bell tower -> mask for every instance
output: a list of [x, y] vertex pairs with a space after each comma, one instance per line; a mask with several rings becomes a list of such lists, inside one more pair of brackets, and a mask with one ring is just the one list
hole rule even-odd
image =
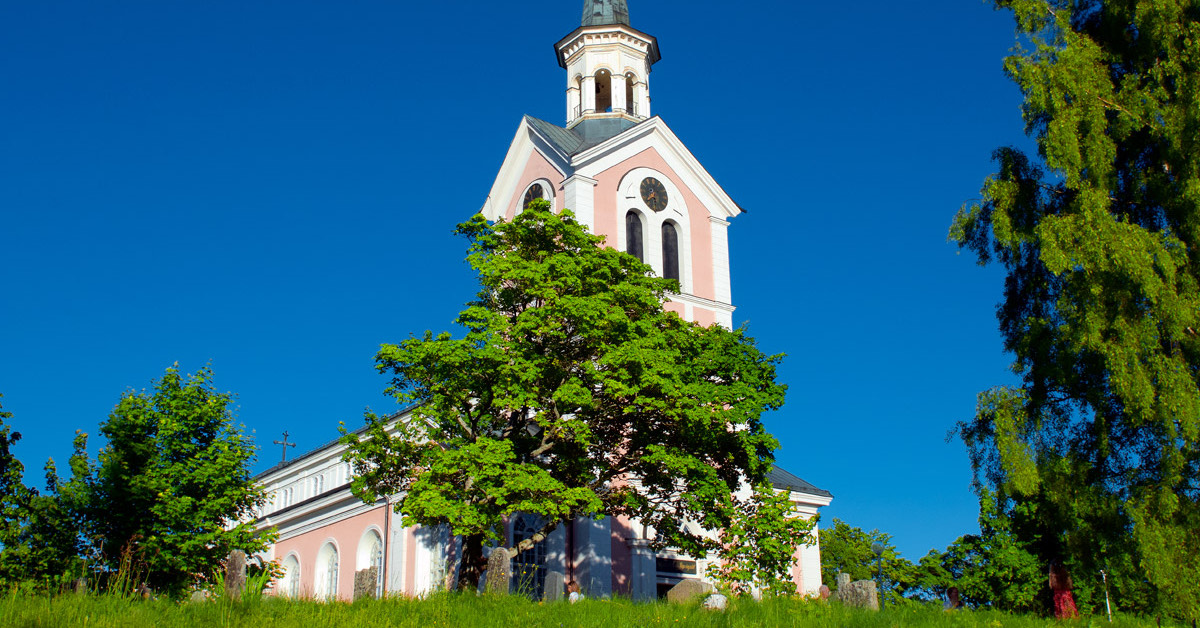
[[648, 82], [651, 66], [661, 58], [656, 38], [631, 28], [627, 0], [584, 0], [581, 26], [554, 45], [559, 63], [567, 72], [566, 104], [568, 129], [587, 119], [617, 118], [636, 122], [650, 118], [650, 100]]

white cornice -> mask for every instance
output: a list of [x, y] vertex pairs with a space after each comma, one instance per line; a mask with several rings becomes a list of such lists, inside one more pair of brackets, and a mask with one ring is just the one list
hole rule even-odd
[[596, 180], [581, 174], [575, 173], [564, 179], [562, 183], [564, 186], [570, 183], [577, 181], [591, 184], [592, 186], [596, 186], [599, 182]]
[[672, 293], [668, 293], [668, 297], [670, 301], [689, 304], [706, 308], [716, 311], [722, 311], [731, 313], [736, 310], [735, 306], [731, 304], [713, 300], [686, 293], [680, 294]]

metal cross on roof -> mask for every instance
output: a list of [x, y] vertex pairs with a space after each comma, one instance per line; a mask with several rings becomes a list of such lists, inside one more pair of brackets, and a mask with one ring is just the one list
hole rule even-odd
[[289, 432], [285, 430], [282, 434], [283, 436], [283, 441], [277, 440], [273, 441], [273, 444], [281, 445], [282, 451], [281, 463], [286, 462], [286, 455], [287, 447], [296, 447], [296, 444], [288, 442]]

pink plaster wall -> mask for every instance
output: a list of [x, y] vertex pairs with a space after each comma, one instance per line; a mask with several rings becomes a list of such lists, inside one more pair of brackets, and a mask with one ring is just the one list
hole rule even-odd
[[385, 506], [381, 505], [368, 511], [276, 543], [275, 556], [281, 561], [294, 551], [297, 555], [301, 573], [299, 590], [302, 597], [310, 597], [316, 593], [316, 573], [318, 553], [327, 541], [333, 541], [338, 551], [338, 576], [337, 595], [340, 599], [351, 600], [353, 595], [353, 583], [359, 543], [365, 531], [372, 525], [378, 526], [381, 537], [385, 538]]
[[684, 183], [682, 178], [670, 168], [657, 150], [651, 147], [605, 170], [594, 177], [598, 182], [594, 190], [595, 233], [605, 236], [610, 245], [617, 242], [619, 217], [623, 216], [623, 208], [617, 207], [617, 190], [622, 178], [631, 170], [641, 167], [651, 168], [663, 174], [680, 190], [687, 208], [690, 231], [688, 235], [691, 251], [692, 281], [692, 294], [710, 299], [715, 299], [711, 229], [708, 210]]
[[519, 204], [523, 201], [523, 196], [528, 186], [535, 181], [544, 178], [554, 186], [554, 199], [552, 209], [559, 212], [563, 207], [563, 191], [561, 184], [564, 177], [542, 154], [534, 149], [519, 179], [519, 184], [504, 209], [505, 221], [511, 221]]
[[716, 320], [715, 313], [707, 308], [695, 307], [693, 309], [694, 318], [695, 322], [705, 327], [715, 324]]
[[804, 580], [802, 554], [803, 544], [795, 550], [793, 557], [792, 576], [798, 593], [803, 594], [804, 590], [803, 586]]

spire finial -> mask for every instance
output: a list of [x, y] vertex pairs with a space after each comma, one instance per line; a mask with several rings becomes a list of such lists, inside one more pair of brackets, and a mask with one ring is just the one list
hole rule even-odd
[[584, 0], [581, 26], [591, 26], [621, 24], [630, 25], [629, 12], [626, 0]]

